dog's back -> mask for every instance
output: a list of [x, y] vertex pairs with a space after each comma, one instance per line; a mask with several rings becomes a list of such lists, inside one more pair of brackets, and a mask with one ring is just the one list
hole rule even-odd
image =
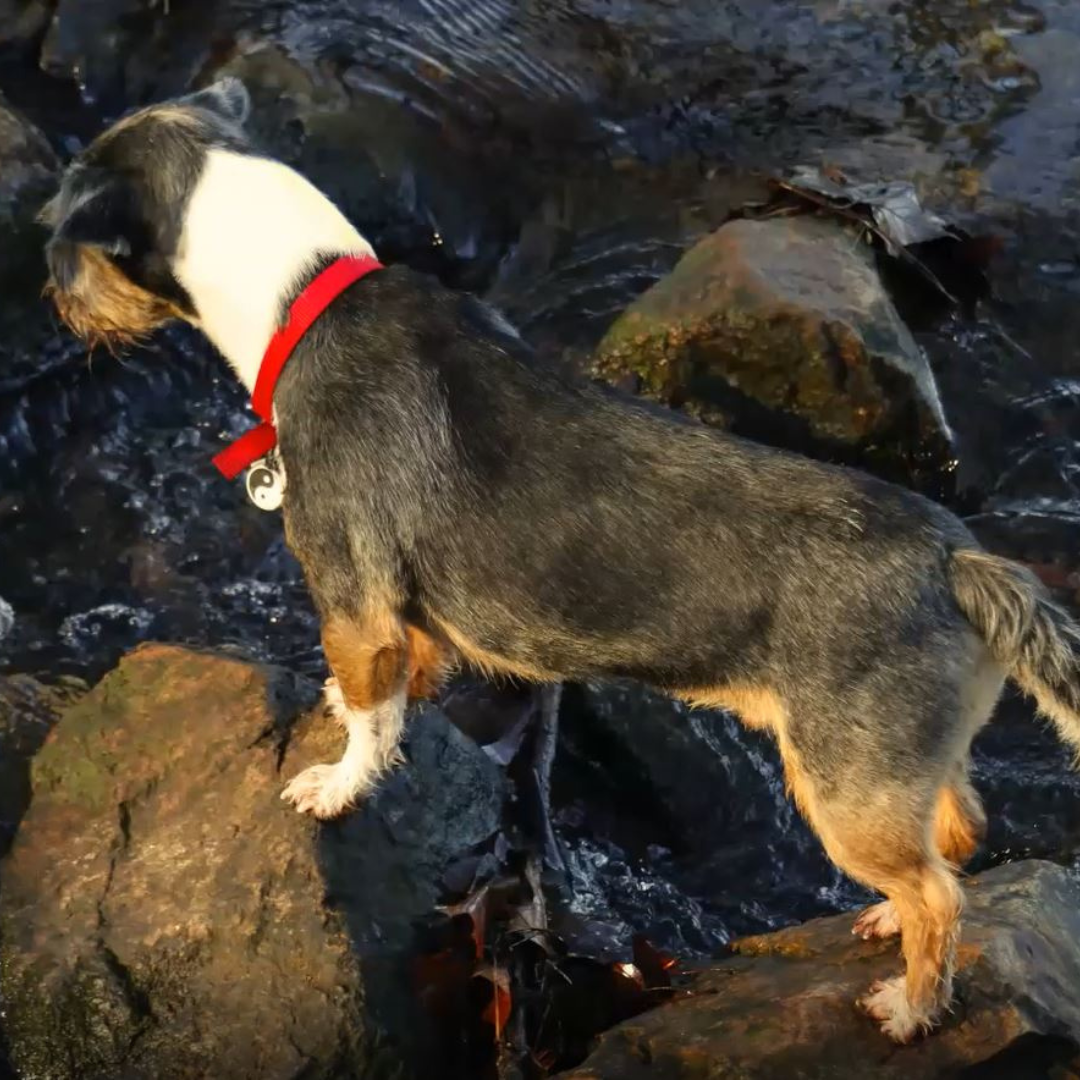
[[[666, 687], [705, 686], [722, 671], [732, 679], [795, 679], [833, 667], [840, 682], [918, 630], [922, 646], [941, 627], [953, 633], [962, 622], [946, 573], [949, 549], [975, 544], [956, 518], [923, 498], [850, 470], [831, 468], [671, 417], [619, 395], [566, 381], [534, 362], [526, 347], [473, 300], [443, 290], [407, 270], [394, 269], [361, 286], [312, 338], [277, 392], [283, 451], [290, 459], [291, 518], [325, 536], [327, 513], [378, 535], [357, 537], [345, 560], [358, 548], [373, 557], [391, 534], [396, 548], [384, 556], [399, 563], [413, 605], [473, 653], [500, 653], [507, 663], [561, 677], [632, 675]], [[861, 632], [839, 646], [832, 628], [855, 621]], [[313, 447], [328, 440], [336, 446], [332, 459]]]

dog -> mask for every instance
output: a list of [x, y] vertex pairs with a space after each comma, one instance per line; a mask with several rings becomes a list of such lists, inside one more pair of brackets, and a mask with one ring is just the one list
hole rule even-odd
[[[771, 733], [779, 747], [790, 792], [837, 867], [887, 898], [859, 916], [855, 931], [866, 937], [901, 934], [906, 974], [872, 986], [861, 1005], [899, 1043], [931, 1029], [950, 1004], [962, 895], [956, 874], [980, 842], [986, 819], [968, 777], [969, 748], [1010, 676], [1080, 753], [1080, 630], [1025, 568], [984, 552], [956, 516], [914, 493], [870, 477], [736, 438], [544, 366], [497, 311], [397, 265], [366, 276], [340, 293], [301, 339], [272, 394], [278, 449], [285, 474], [284, 530], [315, 600], [329, 669], [325, 700], [349, 735], [342, 760], [303, 771], [282, 796], [318, 818], [334, 818], [364, 796], [396, 761], [408, 698], [432, 694], [458, 661], [489, 674], [538, 681], [636, 678], [696, 706], [733, 710], [748, 726]], [[309, 281], [338, 257], [373, 258], [371, 246], [329, 200], [297, 172], [257, 152], [243, 130], [251, 102], [239, 80], [223, 80], [204, 90], [135, 112], [108, 129], [74, 159], [47, 208], [49, 289], [64, 320], [88, 341], [122, 346], [177, 318], [201, 328], [250, 392], [268, 343]]]

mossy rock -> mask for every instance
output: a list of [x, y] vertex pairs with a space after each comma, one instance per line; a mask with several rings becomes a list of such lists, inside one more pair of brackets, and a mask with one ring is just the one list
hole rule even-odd
[[420, 1003], [400, 989], [416, 920], [434, 910], [448, 862], [490, 838], [499, 829], [504, 792], [499, 768], [433, 708], [414, 718], [409, 744], [412, 759], [361, 810], [324, 828], [301, 816], [279, 798], [285, 779], [311, 763], [340, 757], [342, 734], [314, 705], [317, 688], [283, 671], [215, 653], [152, 645], [137, 650], [63, 715], [33, 763], [33, 799], [0, 874], [0, 982], [5, 1034], [16, 1069], [39, 1080], [216, 1076], [238, 1078], [370, 1076], [374, 1079], [411, 1074], [404, 1060], [421, 1035]]
[[644, 395], [739, 433], [826, 458], [865, 466], [888, 478], [936, 484], [954, 468], [952, 437], [929, 364], [880, 283], [871, 249], [852, 231], [826, 218], [804, 217], [731, 221], [687, 252], [672, 272], [637, 299], [610, 328], [593, 357], [593, 374], [608, 381], [632, 387]]

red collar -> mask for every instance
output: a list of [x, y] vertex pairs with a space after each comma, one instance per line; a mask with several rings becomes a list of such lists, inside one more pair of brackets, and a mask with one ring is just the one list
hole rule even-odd
[[273, 422], [273, 395], [278, 380], [287, 361], [304, 334], [334, 300], [348, 287], [364, 276], [383, 267], [373, 256], [347, 256], [337, 259], [312, 280], [290, 306], [285, 325], [275, 332], [265, 351], [252, 395], [252, 407], [262, 422], [225, 448], [213, 458], [213, 463], [227, 479], [233, 479], [277, 445], [277, 434]]

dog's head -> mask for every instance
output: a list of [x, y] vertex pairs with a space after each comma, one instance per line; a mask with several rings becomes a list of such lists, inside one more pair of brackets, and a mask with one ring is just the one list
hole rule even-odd
[[43, 208], [39, 219], [53, 231], [46, 249], [49, 277], [47, 288], [62, 318], [73, 331], [92, 344], [101, 343], [111, 348], [138, 340], [173, 318], [194, 319], [191, 301], [171, 271], [183, 227], [185, 205], [212, 148], [249, 149], [242, 128], [251, 104], [242, 82], [230, 77], [194, 94], [140, 110], [114, 124], [76, 157], [64, 174], [58, 194]]

